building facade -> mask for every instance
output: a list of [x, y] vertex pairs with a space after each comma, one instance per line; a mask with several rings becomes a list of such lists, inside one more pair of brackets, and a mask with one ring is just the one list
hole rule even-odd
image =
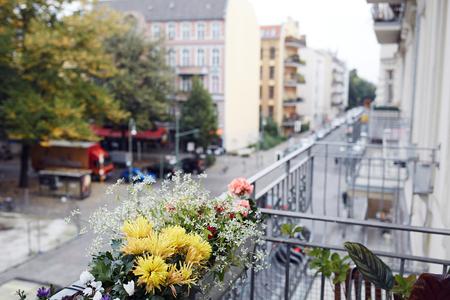
[[348, 94], [349, 74], [345, 62], [341, 60], [335, 55], [327, 51], [314, 49], [307, 47], [302, 50], [302, 57], [305, 62], [303, 70], [305, 78], [305, 83], [300, 92], [301, 98], [305, 100], [300, 104], [300, 109], [303, 113], [305, 122], [309, 123], [311, 128], [315, 129], [328, 122], [342, 112], [348, 104]]
[[167, 53], [167, 64], [173, 68], [175, 74], [176, 100], [181, 102], [186, 100], [194, 77], [199, 78], [212, 96], [216, 107], [218, 118], [219, 132], [222, 136], [223, 146], [230, 152], [247, 146], [257, 141], [258, 137], [259, 104], [258, 97], [258, 71], [259, 35], [257, 22], [251, 5], [245, 0], [193, 0], [188, 2], [180, 0], [112, 0], [102, 2], [117, 10], [134, 16], [139, 22], [145, 35], [149, 38], [155, 40], [163, 39]]
[[301, 72], [302, 67], [304, 63], [300, 58], [301, 48], [306, 47], [305, 37], [299, 34], [298, 23], [289, 18], [286, 22], [280, 25], [266, 26], [261, 26], [261, 47], [260, 56], [261, 60], [260, 73], [260, 109], [262, 118], [272, 118], [280, 127], [285, 135], [289, 135], [300, 131], [303, 118], [300, 108], [300, 104], [303, 100], [300, 96], [300, 91], [304, 82], [304, 77]]
[[[450, 228], [450, 203], [447, 198], [450, 193], [450, 117], [450, 1], [432, 0], [375, 1], [368, 0], [369, 3], [374, 3], [372, 7], [375, 33], [381, 46], [394, 48], [389, 56], [389, 62], [382, 59], [381, 63], [384, 73], [380, 74], [379, 88], [383, 91], [377, 95], [376, 102], [380, 104], [391, 103], [399, 108], [402, 116], [408, 121], [409, 143], [420, 149], [429, 148], [434, 149], [432, 158], [439, 166], [432, 172], [426, 172], [414, 182], [414, 178], [410, 179], [405, 194], [407, 209], [411, 213], [411, 225], [441, 228]], [[449, 259], [450, 240], [440, 237], [431, 237], [416, 234], [411, 236], [414, 253]], [[430, 189], [417, 191], [415, 185], [425, 182]], [[423, 156], [422, 151], [417, 150], [417, 155]]]

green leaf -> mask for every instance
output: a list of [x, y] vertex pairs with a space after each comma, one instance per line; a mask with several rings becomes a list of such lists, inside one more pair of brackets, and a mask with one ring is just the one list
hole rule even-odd
[[287, 223], [280, 225], [280, 230], [282, 235], [285, 235], [290, 237], [291, 235], [292, 230], [293, 226], [293, 224]]
[[392, 290], [393, 293], [400, 295], [408, 300], [410, 296], [414, 285], [417, 279], [415, 275], [409, 275], [408, 277], [404, 277], [400, 275], [396, 275], [395, 278], [395, 284]]
[[386, 290], [391, 290], [394, 285], [394, 279], [393, 274], [390, 268], [379, 258], [375, 255], [367, 248], [361, 244], [349, 242], [345, 242], [344, 246], [348, 252], [350, 257], [358, 268], [359, 272], [369, 281], [379, 288]]

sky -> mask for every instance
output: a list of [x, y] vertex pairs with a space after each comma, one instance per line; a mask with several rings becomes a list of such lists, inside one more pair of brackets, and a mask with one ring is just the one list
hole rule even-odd
[[307, 43], [308, 47], [330, 50], [337, 53], [338, 57], [346, 62], [349, 68], [356, 68], [360, 76], [377, 84], [379, 61], [379, 46], [376, 40], [373, 28], [373, 24], [370, 12], [370, 7], [365, 0], [249, 0], [253, 5], [260, 25], [272, 25], [281, 23], [290, 17], [299, 22], [300, 34], [306, 34]]

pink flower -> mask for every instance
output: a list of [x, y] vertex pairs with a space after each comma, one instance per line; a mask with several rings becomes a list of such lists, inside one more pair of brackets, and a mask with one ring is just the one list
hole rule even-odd
[[250, 205], [249, 201], [245, 200], [238, 200], [234, 202], [234, 210], [237, 212], [241, 213], [243, 217], [247, 217], [250, 209]]
[[173, 212], [177, 209], [171, 204], [166, 204], [165, 208], [167, 212]]
[[236, 178], [228, 185], [228, 189], [231, 194], [241, 197], [244, 196], [249, 196], [252, 194], [253, 190], [253, 186], [244, 178]]
[[238, 204], [238, 205], [247, 209], [250, 209], [250, 205], [248, 200], [240, 200]]

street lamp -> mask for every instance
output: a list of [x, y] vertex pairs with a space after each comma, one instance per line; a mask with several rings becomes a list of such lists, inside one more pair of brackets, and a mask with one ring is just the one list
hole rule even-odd
[[132, 137], [136, 135], [137, 133], [135, 120], [132, 117], [129, 121], [128, 128], [129, 132], [128, 136], [128, 140], [129, 146], [128, 144], [129, 158], [129, 181], [131, 184], [132, 180], [132, 168], [133, 160], [132, 141]]

